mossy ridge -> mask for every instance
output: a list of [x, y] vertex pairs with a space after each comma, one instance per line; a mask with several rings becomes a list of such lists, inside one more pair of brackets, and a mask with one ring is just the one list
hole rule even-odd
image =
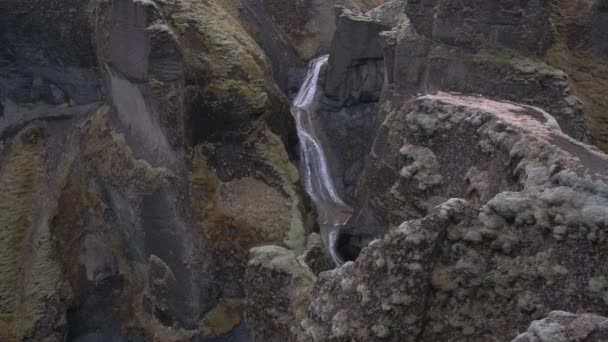
[[533, 57], [526, 57], [514, 50], [505, 48], [483, 48], [476, 52], [472, 57], [472, 61], [479, 62], [489, 62], [494, 65], [501, 66], [507, 69], [522, 71], [526, 72], [532, 70], [544, 72], [553, 72], [556, 70], [541, 60]]
[[582, 40], [576, 49], [569, 48], [566, 34], [571, 26], [585, 27], [591, 25], [591, 6], [588, 1], [580, 0], [554, 0], [552, 4], [552, 19], [557, 31], [557, 41], [546, 54], [545, 59], [549, 64], [565, 71], [569, 76], [571, 85], [576, 96], [582, 100], [590, 123], [590, 131], [596, 145], [604, 151], [608, 152], [608, 104], [605, 100], [608, 96], [608, 64], [593, 55], [589, 49], [588, 42]]
[[228, 4], [218, 5], [217, 1], [198, 2], [191, 0], [180, 0], [171, 15], [172, 20], [179, 34], [180, 43], [184, 48], [184, 56], [186, 71], [186, 82], [195, 96], [200, 98], [211, 114], [198, 112], [194, 114], [225, 117], [230, 123], [238, 125], [249, 122], [263, 116], [270, 116], [281, 101], [287, 103], [283, 95], [273, 81], [270, 63], [262, 50], [241, 25], [238, 19], [229, 14], [225, 8], [233, 6]]
[[257, 152], [262, 158], [275, 172], [281, 180], [282, 190], [290, 199], [289, 205], [291, 215], [290, 226], [283, 241], [286, 246], [299, 253], [304, 251], [306, 244], [306, 238], [312, 230], [312, 221], [311, 217], [307, 217], [302, 199], [301, 194], [298, 190], [298, 186], [300, 178], [298, 170], [290, 161], [284, 146], [279, 136], [273, 133], [266, 129], [265, 140], [256, 142], [256, 148]]
[[41, 184], [44, 180], [45, 131], [40, 123], [33, 123], [18, 135], [11, 146], [7, 164], [0, 180], [0, 241], [0, 271], [3, 275], [0, 285], [0, 306], [2, 310], [0, 317], [0, 339], [4, 341], [20, 341], [35, 334], [36, 323], [48, 315], [47, 306], [58, 301], [58, 293], [62, 281], [61, 271], [50, 236], [48, 224], [50, 212], [47, 207], [41, 210], [40, 195]]
[[225, 11], [225, 9], [214, 1], [199, 2], [191, 0], [180, 0], [176, 11], [172, 16], [173, 21], [184, 41], [186, 62], [187, 67], [193, 67], [199, 70], [208, 71], [211, 75], [210, 79], [240, 79], [244, 81], [252, 81], [265, 80], [270, 70], [269, 63], [264, 53], [242, 27], [238, 21]]
[[101, 234], [110, 248], [119, 274], [123, 277], [124, 285], [121, 297], [124, 301], [120, 309], [121, 325], [126, 335], [139, 334], [143, 329], [148, 334], [161, 336], [152, 340], [160, 341], [184, 340], [186, 335], [190, 336], [195, 333], [177, 332], [168, 332], [157, 328], [147, 317], [141, 304], [142, 296], [146, 280], [141, 272], [127, 259], [125, 245], [129, 243], [111, 225], [106, 216], [108, 205], [92, 184], [107, 184], [118, 189], [128, 198], [132, 206], [137, 208], [141, 194], [151, 193], [159, 189], [164, 182], [170, 181], [171, 175], [166, 169], [151, 167], [146, 161], [135, 159], [123, 136], [112, 129], [109, 123], [110, 108], [105, 106], [98, 110], [96, 114], [79, 126], [79, 143], [81, 147], [79, 157], [71, 167], [58, 197], [57, 212], [52, 223], [52, 234], [57, 243], [65, 277], [70, 283], [69, 289], [75, 293], [82, 293], [80, 278], [81, 271], [78, 258], [80, 251], [82, 238], [89, 233]]

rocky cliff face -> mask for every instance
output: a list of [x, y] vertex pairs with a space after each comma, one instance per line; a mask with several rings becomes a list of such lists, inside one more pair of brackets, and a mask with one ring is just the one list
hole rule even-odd
[[[597, 46], [599, 2], [553, 2], [397, 1], [362, 16], [343, 11], [338, 24], [325, 81], [324, 119], [331, 136], [341, 136], [332, 119], [355, 125], [353, 113], [362, 114], [362, 101], [377, 107], [364, 116], [382, 124], [369, 126], [353, 138], [366, 156], [353, 189], [357, 212], [342, 236], [342, 253], [357, 260], [300, 282], [312, 262], [284, 250], [255, 249], [244, 280], [249, 295], [245, 313], [252, 320], [252, 335], [259, 341], [568, 341], [605, 339], [607, 319], [593, 314], [574, 315], [563, 311], [606, 314], [603, 260], [608, 199], [606, 188], [608, 156], [586, 142], [603, 143], [597, 127], [603, 120], [594, 114], [600, 102], [589, 100], [599, 94], [596, 87], [583, 88], [579, 82], [591, 82], [581, 65], [604, 68]], [[356, 89], [379, 89], [359, 82], [362, 68], [381, 62], [384, 81], [377, 96], [362, 98]], [[383, 52], [357, 59], [356, 40], [346, 39], [350, 44], [338, 43], [350, 34], [372, 43], [381, 36]], [[575, 22], [587, 29], [576, 44], [572, 38]], [[349, 161], [344, 142], [336, 142], [337, 156]], [[272, 305], [264, 294], [278, 294]], [[574, 6], [582, 11], [575, 20], [572, 16]], [[564, 68], [575, 60], [580, 67]], [[272, 326], [282, 326], [277, 332], [268, 328]], [[592, 78], [600, 85], [602, 76]], [[267, 274], [275, 274], [271, 283]]]
[[4, 341], [125, 340], [204, 340], [231, 333], [244, 336], [240, 315], [244, 294], [240, 283], [250, 247], [270, 243], [304, 251], [306, 234], [312, 230], [311, 214], [287, 150], [295, 144], [295, 133], [287, 99], [273, 79], [268, 58], [235, 17], [231, 6], [223, 2], [176, 1], [168, 2], [118, 0], [89, 2], [3, 2], [2, 14], [0, 82], [3, 113], [1, 117], [0, 219], [2, 226], [0, 339]]
[[[274, 294], [281, 288], [292, 288], [282, 300], [281, 322], [290, 326], [281, 336], [265, 333], [263, 324], [253, 326], [254, 336], [262, 340], [287, 340], [320, 341], [338, 339], [362, 341], [510, 341], [531, 323], [557, 309], [575, 312], [605, 312], [608, 307], [605, 301], [604, 266], [601, 255], [605, 255], [607, 193], [605, 168], [608, 156], [563, 134], [552, 117], [539, 109], [476, 97], [439, 93], [418, 98], [390, 115], [383, 125], [372, 151], [371, 166], [362, 177], [370, 182], [370, 200], [376, 209], [385, 208], [394, 225], [383, 238], [372, 241], [356, 260], [330, 272], [321, 273], [314, 283], [293, 283], [281, 281], [268, 289], [258, 286], [266, 273], [249, 266], [245, 285], [252, 294], [246, 310], [258, 312], [268, 302], [258, 297], [267, 291]], [[288, 269], [275, 268], [278, 259], [260, 250], [255, 252], [272, 259], [264, 266], [288, 278], [292, 272], [304, 272], [308, 266], [295, 264]], [[538, 334], [558, 334], [545, 325], [538, 323]], [[409, 215], [423, 218], [403, 222]], [[264, 321], [273, 323], [273, 317], [266, 317]]]
[[[496, 1], [404, 0], [230, 0], [5, 0], [0, 2], [0, 341], [396, 341], [606, 341], [608, 332], [608, 287], [607, 270], [608, 186], [608, 118], [607, 1], [597, 0]], [[337, 269], [315, 229], [315, 216], [296, 170], [298, 140], [288, 100], [300, 86], [310, 58], [329, 53], [329, 64], [322, 74], [318, 117], [333, 176], [355, 214], [340, 236], [340, 252], [349, 262]]]

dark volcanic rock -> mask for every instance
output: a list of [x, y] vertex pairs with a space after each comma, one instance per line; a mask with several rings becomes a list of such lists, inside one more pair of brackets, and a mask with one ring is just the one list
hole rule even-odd
[[[88, 114], [101, 100], [98, 76], [94, 69], [96, 62], [95, 50], [91, 37], [92, 33], [87, 14], [88, 5], [81, 1], [51, 1], [43, 2], [29, 1], [3, 1], [0, 5], [0, 44], [2, 48], [0, 52], [0, 101], [3, 109], [0, 118], [0, 139], [13, 135], [30, 122], [38, 119], [47, 120], [61, 120]], [[49, 21], [57, 24], [48, 27]]]
[[377, 103], [365, 103], [343, 108], [338, 111], [329, 111], [320, 110], [318, 116], [320, 124], [327, 136], [323, 141], [328, 154], [333, 157], [329, 160], [334, 176], [335, 182], [339, 187], [342, 193], [350, 200], [354, 200], [356, 186], [380, 123], [378, 116], [381, 106]]
[[608, 1], [604, 0], [596, 0], [594, 4], [593, 10], [594, 12], [593, 17], [592, 28], [592, 36], [593, 48], [595, 49], [596, 53], [605, 58], [608, 58]]
[[553, 33], [550, 21], [549, 0], [513, 1], [497, 1], [475, 0], [464, 1], [452, 0], [414, 0], [407, 1], [406, 12], [410, 18], [417, 32], [431, 39], [450, 45], [469, 47], [477, 47], [482, 45], [511, 48], [529, 54], [543, 55], [551, 43]]
[[265, 9], [262, 1], [258, 0], [243, 0], [240, 16], [246, 29], [256, 41], [268, 57], [272, 65], [273, 76], [280, 88], [288, 95], [295, 94], [298, 90], [305, 76], [306, 70], [306, 65], [297, 53], [296, 49], [289, 42], [286, 36], [273, 21], [269, 14]]
[[337, 18], [337, 26], [332, 45], [324, 88], [325, 95], [343, 106], [350, 106], [354, 104], [378, 101], [384, 80], [384, 66], [383, 51], [379, 33], [391, 27], [368, 16], [354, 13], [347, 9], [343, 9], [341, 14]]

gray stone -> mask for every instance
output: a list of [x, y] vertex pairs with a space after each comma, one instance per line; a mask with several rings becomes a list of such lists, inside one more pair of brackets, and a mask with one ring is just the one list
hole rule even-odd
[[391, 27], [368, 16], [355, 13], [347, 9], [343, 9], [341, 14], [337, 17], [336, 32], [332, 44], [324, 89], [325, 95], [345, 106], [350, 106], [354, 104], [378, 101], [384, 80], [384, 69], [383, 50], [379, 33]]

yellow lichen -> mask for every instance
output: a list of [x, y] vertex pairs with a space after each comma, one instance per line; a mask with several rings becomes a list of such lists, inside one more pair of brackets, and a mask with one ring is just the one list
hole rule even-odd
[[439, 290], [447, 292], [452, 291], [458, 288], [458, 285], [452, 274], [452, 268], [446, 266], [440, 263], [433, 268], [432, 273], [432, 285]]

